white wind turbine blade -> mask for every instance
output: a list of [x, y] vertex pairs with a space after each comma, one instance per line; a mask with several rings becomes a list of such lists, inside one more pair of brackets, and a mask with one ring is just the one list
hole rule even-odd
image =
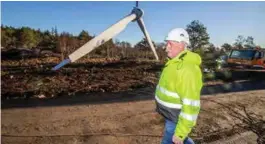
[[78, 59], [87, 54], [97, 47], [98, 47], [106, 42], [117, 35], [125, 29], [128, 24], [129, 23], [136, 18], [136, 14], [134, 14], [132, 13], [121, 20], [115, 24], [113, 25], [103, 32], [96, 37], [91, 40], [75, 51], [73, 53], [69, 55], [69, 57], [72, 63]]
[[119, 21], [115, 24], [111, 26], [100, 34], [91, 40], [69, 55], [69, 59], [66, 59], [51, 69], [53, 70], [57, 70], [64, 66], [65, 65], [71, 62], [73, 62], [77, 60], [90, 52], [97, 47], [98, 47], [106, 42], [117, 35], [125, 29], [128, 24], [129, 23], [136, 18], [136, 14], [134, 13], [132, 13]]
[[149, 44], [149, 45], [151, 48], [155, 56], [156, 60], [160, 60], [159, 59], [154, 46], [150, 37], [149, 33], [148, 33], [144, 24], [144, 22], [142, 18], [139, 18], [137, 21], [137, 22], [145, 36]]

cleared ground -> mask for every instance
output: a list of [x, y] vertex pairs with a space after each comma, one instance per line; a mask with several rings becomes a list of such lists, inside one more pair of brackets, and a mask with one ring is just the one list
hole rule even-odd
[[[30, 143], [39, 143], [43, 144], [54, 143], [133, 143], [159, 143], [162, 135], [163, 127], [163, 119], [154, 110], [155, 106], [153, 100], [144, 100], [146, 101], [123, 102], [96, 104], [86, 104], [75, 106], [61, 106], [39, 107], [24, 108], [2, 109], [2, 143], [19, 143], [23, 144]], [[265, 89], [256, 91], [240, 92], [207, 96], [202, 98], [202, 109], [198, 119], [198, 123], [191, 136], [199, 142], [203, 142], [206, 143], [231, 136], [237, 131], [241, 132], [245, 131], [235, 128], [233, 130], [232, 126], [240, 122], [229, 113], [229, 110], [222, 105], [216, 104], [218, 102], [228, 106], [237, 107], [240, 103], [246, 108], [248, 113], [253, 112], [261, 116], [261, 120], [265, 120], [264, 104], [265, 106]]]
[[[163, 118], [155, 112], [155, 107], [153, 98], [155, 85], [162, 65], [151, 62], [135, 62], [137, 61], [125, 62], [115, 61], [106, 63], [100, 62], [70, 65], [57, 73], [48, 71], [52, 66], [54, 61], [50, 62], [45, 62], [46, 66], [41, 66], [43, 62], [35, 63], [25, 62], [27, 63], [7, 61], [2, 63], [2, 72], [1, 76], [2, 88], [2, 117], [1, 121], [2, 133], [2, 143], [12, 144], [17, 143], [23, 144], [34, 143], [46, 144], [51, 143], [67, 143], [71, 144], [76, 143], [131, 143], [159, 143], [161, 139], [163, 130]], [[249, 136], [248, 142], [234, 134], [239, 133], [244, 133], [253, 128], [260, 131], [265, 131], [265, 113], [264, 109], [265, 101], [265, 82], [259, 77], [244, 77], [244, 75], [254, 76], [247, 73], [233, 73], [233, 78], [228, 81], [217, 80], [219, 79], [205, 81], [205, 86], [202, 92], [202, 107], [196, 128], [191, 132], [191, 137], [195, 139], [197, 143], [219, 143], [217, 142], [225, 143], [224, 138], [236, 137], [229, 142], [236, 143], [255, 143], [257, 137], [253, 134]], [[100, 85], [94, 85], [100, 83]]]

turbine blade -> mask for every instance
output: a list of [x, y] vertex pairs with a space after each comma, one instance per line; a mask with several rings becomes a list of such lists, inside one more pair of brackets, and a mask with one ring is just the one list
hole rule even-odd
[[129, 23], [136, 18], [136, 15], [134, 14], [130, 14], [115, 24], [113, 25], [103, 32], [96, 37], [91, 40], [75, 51], [71, 54], [70, 53], [69, 57], [72, 63], [78, 59], [87, 54], [97, 47], [98, 47], [106, 42], [117, 35], [125, 29], [128, 24]]
[[125, 29], [128, 24], [129, 23], [136, 18], [136, 14], [132, 13], [111, 26], [107, 29], [91, 40], [86, 43], [78, 49], [69, 55], [69, 59], [64, 60], [60, 63], [51, 69], [53, 70], [57, 70], [67, 64], [71, 62], [73, 62], [77, 60], [90, 52], [94, 49], [98, 47], [106, 42], [117, 35]]
[[155, 56], [156, 60], [160, 60], [159, 59], [154, 46], [150, 37], [149, 33], [148, 33], [144, 24], [144, 22], [142, 18], [139, 18], [137, 21], [137, 22], [145, 36], [148, 42], [150, 47], [151, 47], [151, 49], [153, 52]]

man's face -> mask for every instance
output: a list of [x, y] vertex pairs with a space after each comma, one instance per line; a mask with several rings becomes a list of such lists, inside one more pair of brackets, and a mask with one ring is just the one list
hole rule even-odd
[[175, 57], [185, 49], [185, 44], [182, 42], [171, 41], [167, 41], [166, 48], [167, 55], [169, 58], [173, 58]]

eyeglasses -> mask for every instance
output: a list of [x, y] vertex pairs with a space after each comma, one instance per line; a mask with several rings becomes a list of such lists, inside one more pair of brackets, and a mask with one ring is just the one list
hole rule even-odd
[[166, 44], [163, 49], [165, 50], [168, 46], [172, 47], [174, 44], [175, 43], [180, 43], [176, 41], [172, 41], [168, 40], [167, 42], [166, 40]]
[[178, 47], [180, 46], [178, 45], [182, 42], [169, 40], [165, 42], [167, 43], [166, 44], [163, 48], [163, 50], [166, 50], [167, 48]]

